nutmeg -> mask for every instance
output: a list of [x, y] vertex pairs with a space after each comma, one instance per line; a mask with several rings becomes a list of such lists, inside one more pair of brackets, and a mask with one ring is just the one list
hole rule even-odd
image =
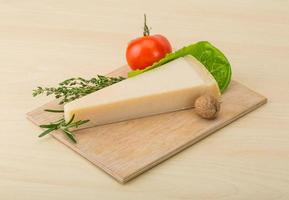
[[220, 102], [214, 97], [210, 95], [206, 94], [207, 95], [203, 95], [196, 99], [195, 103], [194, 104], [195, 108], [195, 112], [201, 117], [207, 119], [215, 119], [220, 109]]

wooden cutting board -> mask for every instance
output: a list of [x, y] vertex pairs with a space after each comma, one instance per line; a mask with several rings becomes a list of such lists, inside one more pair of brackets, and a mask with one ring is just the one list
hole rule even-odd
[[[193, 109], [174, 112], [121, 122], [74, 131], [78, 141], [77, 145], [72, 143], [60, 132], [56, 132], [52, 134], [55, 138], [112, 176], [119, 182], [124, 183], [188, 147], [219, 129], [227, 125], [251, 111], [266, 103], [265, 97], [249, 89], [236, 81], [232, 81], [230, 86], [222, 97], [221, 111], [218, 118], [214, 120], [205, 120], [200, 118], [195, 114]], [[33, 110], [27, 114], [28, 119], [37, 125], [44, 124], [57, 120], [62, 114], [49, 113], [42, 110], [46, 109], [58, 109], [63, 107], [57, 104], [57, 101], [53, 101]], [[108, 74], [112, 76], [126, 76], [128, 69], [127, 67], [122, 67]]]

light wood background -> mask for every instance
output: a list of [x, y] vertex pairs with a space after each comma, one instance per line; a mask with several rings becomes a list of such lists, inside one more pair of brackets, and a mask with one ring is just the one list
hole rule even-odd
[[[10, 199], [111, 199], [125, 200], [136, 199], [212, 199], [216, 200], [239, 199], [289, 199], [289, 40], [289, 2], [285, 0], [255, 0], [211, 1], [207, 0], [197, 1], [149, 1], [125, 0], [121, 1], [77, 0], [25, 0], [0, 0], [0, 73], [1, 77], [0, 92], [0, 199]], [[32, 99], [30, 90], [39, 85], [53, 85], [66, 78], [77, 76], [90, 77], [98, 73], [104, 74], [125, 63], [124, 55], [126, 46], [130, 39], [136, 37], [142, 33], [143, 12], [148, 14], [148, 21], [153, 33], [162, 33], [168, 37], [175, 48], [200, 40], [209, 40], [223, 51], [231, 61], [233, 68], [233, 78], [268, 97], [269, 101], [266, 105], [241, 119], [125, 185], [121, 185], [74, 152], [50, 137], [38, 139], [37, 134], [41, 130], [26, 119], [24, 113], [52, 99], [44, 97]]]

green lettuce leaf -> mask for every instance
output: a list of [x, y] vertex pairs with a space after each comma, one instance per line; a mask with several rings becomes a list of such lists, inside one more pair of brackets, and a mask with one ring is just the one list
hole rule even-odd
[[231, 80], [231, 67], [229, 62], [223, 53], [207, 41], [201, 41], [182, 48], [172, 53], [168, 54], [162, 59], [155, 63], [153, 65], [142, 70], [136, 70], [128, 72], [128, 77], [136, 76], [150, 70], [154, 69], [163, 65], [164, 64], [181, 57], [188, 55], [192, 55], [204, 65], [213, 76], [217, 82], [221, 92], [225, 91], [229, 84]]

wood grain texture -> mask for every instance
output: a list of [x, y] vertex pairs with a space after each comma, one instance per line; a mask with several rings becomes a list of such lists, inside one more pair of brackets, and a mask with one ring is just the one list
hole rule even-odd
[[[233, 80], [230, 86], [222, 97], [221, 111], [217, 119], [213, 120], [203, 120], [194, 113], [194, 109], [190, 109], [131, 120], [88, 128], [74, 131], [78, 141], [77, 145], [72, 143], [59, 131], [53, 134], [54, 137], [112, 176], [119, 182], [124, 183], [193, 144], [251, 111], [266, 103], [267, 99]], [[46, 124], [58, 120], [61, 115], [53, 113], [45, 112], [44, 109], [62, 109], [63, 107], [58, 105], [57, 101], [52, 101], [32, 111], [27, 114], [28, 119], [37, 125]], [[110, 73], [111, 76], [126, 76], [129, 69], [124, 66]]]
[[[101, 199], [118, 200], [187, 200], [192, 199], [213, 200], [243, 200], [254, 199], [271, 200], [289, 200], [289, 81], [288, 77], [289, 71], [289, 1], [263, 0], [214, 0], [153, 1], [125, 0], [120, 1], [114, 0], [0, 0], [0, 73], [1, 77], [0, 92], [0, 198], [7, 200], [61, 200], [65, 199], [76, 200], [82, 199], [89, 200]], [[93, 165], [51, 137], [38, 139], [40, 129], [26, 119], [27, 112], [53, 99], [49, 97], [32, 98], [31, 90], [38, 86], [52, 86], [67, 78], [78, 76], [89, 78], [97, 73], [106, 74], [125, 63], [125, 47], [130, 40], [141, 35], [144, 11], [148, 17], [148, 25], [153, 28], [150, 32], [163, 34], [169, 39], [175, 49], [196, 41], [207, 40], [222, 50], [231, 62], [233, 70], [233, 79], [266, 96], [269, 100], [267, 104], [220, 130], [214, 134], [173, 157], [124, 185], [119, 184]]]

